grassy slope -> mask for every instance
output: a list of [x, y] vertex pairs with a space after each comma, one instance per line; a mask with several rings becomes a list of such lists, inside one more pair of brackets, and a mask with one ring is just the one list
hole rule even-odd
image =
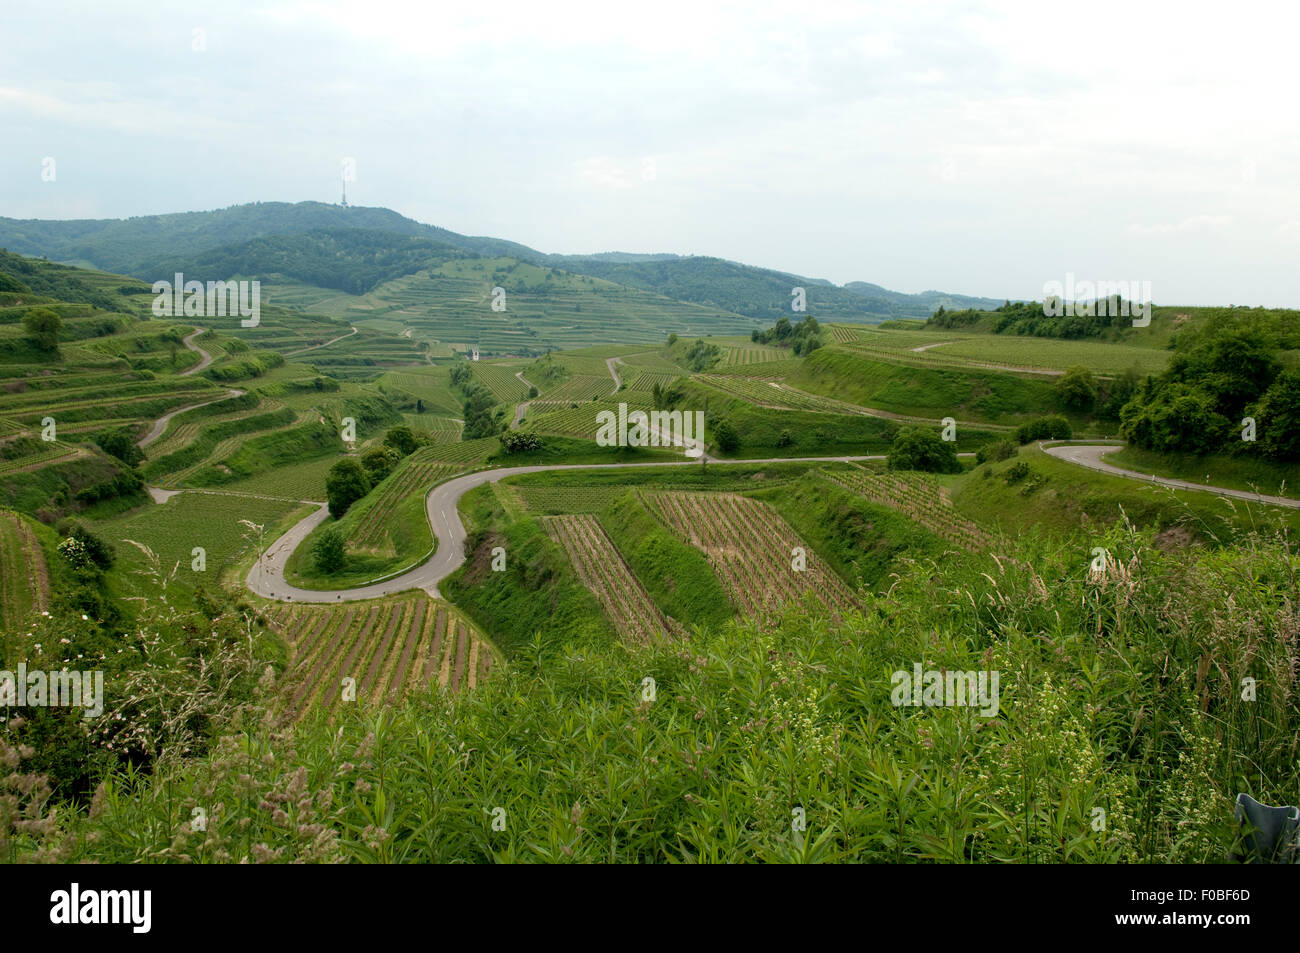
[[687, 626], [719, 624], [734, 615], [730, 600], [706, 558], [698, 549], [680, 540], [657, 519], [635, 492], [628, 492], [599, 514], [599, 520], [624, 559], [661, 610]]
[[[439, 586], [444, 595], [478, 624], [509, 658], [520, 652], [536, 638], [551, 651], [568, 644], [605, 644], [614, 640], [614, 632], [596, 597], [577, 579], [562, 548], [550, 539], [536, 518], [510, 519], [489, 486], [482, 486], [461, 498], [459, 509], [470, 531], [466, 564]], [[507, 568], [502, 572], [491, 571], [492, 549], [498, 546], [505, 548]]]

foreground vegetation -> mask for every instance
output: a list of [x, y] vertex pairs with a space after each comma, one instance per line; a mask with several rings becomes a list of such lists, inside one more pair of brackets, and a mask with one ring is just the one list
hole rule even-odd
[[[1255, 537], [1233, 550], [1157, 547], [1151, 535], [1123, 526], [1070, 546], [1000, 543], [992, 552], [940, 568], [927, 558], [907, 567], [884, 595], [863, 597], [863, 613], [839, 623], [815, 610], [793, 611], [769, 630], [738, 621], [698, 630], [686, 641], [638, 646], [590, 634], [553, 647], [519, 644], [508, 669], [455, 700], [436, 692], [386, 710], [345, 709], [337, 720], [289, 728], [273, 714], [274, 674], [267, 672], [255, 697], [222, 711], [212, 752], [145, 776], [123, 766], [108, 774], [84, 811], [58, 810], [46, 821], [40, 782], [17, 780], [20, 727], [5, 742], [0, 854], [9, 859], [287, 862], [306, 860], [427, 861], [1218, 861], [1233, 851], [1232, 799], [1238, 790], [1285, 804], [1300, 782], [1293, 746], [1297, 731], [1295, 556], [1282, 539]], [[1001, 697], [996, 718], [965, 708], [910, 708], [891, 705], [890, 672], [922, 667], [1000, 671]], [[1089, 545], [1107, 549], [1104, 571], [1090, 569]], [[195, 808], [205, 811], [206, 831], [191, 830]], [[164, 694], [149, 704], [166, 711], [177, 700]], [[17, 809], [32, 820], [14, 829]]]

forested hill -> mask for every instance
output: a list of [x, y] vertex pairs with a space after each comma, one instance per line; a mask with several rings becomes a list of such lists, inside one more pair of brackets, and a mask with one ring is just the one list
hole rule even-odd
[[204, 212], [190, 212], [114, 220], [24, 220], [0, 218], [0, 247], [24, 255], [77, 264], [151, 280], [176, 271], [213, 271], [229, 277], [283, 275], [305, 283], [352, 293], [365, 292], [381, 282], [464, 256], [507, 258], [603, 279], [684, 302], [712, 307], [767, 322], [791, 311], [793, 288], [806, 289], [806, 311], [827, 320], [870, 322], [898, 318], [926, 319], [938, 308], [995, 308], [1001, 301], [930, 291], [907, 295], [861, 281], [838, 287], [832, 282], [712, 257], [612, 252], [584, 255], [553, 255], [504, 239], [468, 236], [415, 221], [389, 209], [339, 206], [316, 202], [266, 202]]
[[149, 275], [168, 275], [175, 271], [192, 274], [260, 277], [282, 276], [323, 288], [330, 288], [353, 294], [364, 294], [382, 282], [458, 259], [474, 257], [470, 252], [439, 241], [386, 231], [353, 228], [345, 229], [320, 229], [296, 235], [273, 235], [209, 249], [186, 256], [165, 256], [140, 270]]
[[220, 210], [98, 220], [23, 220], [0, 218], [0, 247], [25, 255], [61, 261], [83, 262], [106, 270], [145, 277], [162, 261], [181, 260], [209, 250], [247, 242], [257, 238], [301, 234], [322, 229], [368, 229], [433, 240], [477, 255], [504, 256], [531, 260], [546, 257], [534, 250], [511, 241], [466, 236], [433, 226], [422, 224], [385, 208], [347, 207], [316, 202], [270, 202], [239, 205]]

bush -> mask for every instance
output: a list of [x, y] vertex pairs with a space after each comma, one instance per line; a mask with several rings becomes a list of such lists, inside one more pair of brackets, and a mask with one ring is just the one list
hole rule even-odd
[[925, 428], [913, 427], [900, 430], [895, 437], [888, 456], [888, 467], [892, 470], [911, 470], [938, 473], [959, 473], [962, 468], [956, 454], [955, 444], [942, 440], [939, 434]]
[[740, 445], [739, 437], [734, 427], [727, 420], [719, 420], [713, 427], [714, 442], [719, 450], [725, 453], [730, 453], [736, 451]]
[[536, 433], [516, 431], [507, 431], [500, 436], [501, 445], [506, 453], [518, 453], [539, 450], [544, 445], [542, 440]]
[[1022, 480], [1030, 474], [1030, 468], [1026, 462], [1022, 461], [1018, 461], [1007, 469], [1004, 473], [1004, 478], [1007, 485], [1012, 485]]
[[1009, 439], [1003, 439], [981, 446], [976, 452], [977, 465], [989, 462], [1000, 462], [1008, 459], [1018, 454], [1018, 445]]
[[1070, 439], [1072, 435], [1072, 429], [1067, 419], [1059, 414], [1038, 418], [1020, 426], [1017, 432], [1018, 442], [1023, 445], [1036, 440], [1047, 440]]

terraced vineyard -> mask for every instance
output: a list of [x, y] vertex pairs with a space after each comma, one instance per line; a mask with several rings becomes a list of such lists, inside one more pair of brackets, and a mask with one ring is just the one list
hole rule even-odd
[[371, 706], [397, 702], [407, 692], [426, 691], [435, 684], [452, 693], [473, 688], [501, 664], [499, 653], [470, 622], [448, 604], [417, 593], [384, 600], [335, 606], [278, 605], [268, 611], [268, 618], [291, 647], [290, 665], [285, 682], [285, 705], [300, 718], [312, 711], [335, 712], [344, 704], [344, 679], [353, 679], [356, 703]]
[[472, 440], [440, 444], [417, 451], [411, 456], [412, 461], [443, 461], [471, 466], [482, 463], [489, 455], [501, 446], [497, 437], [486, 437]]
[[464, 424], [458, 419], [426, 413], [420, 414], [403, 413], [403, 420], [412, 430], [426, 434], [432, 440], [437, 443], [451, 443], [459, 441]]
[[366, 509], [352, 531], [351, 542], [355, 548], [386, 553], [391, 549], [388, 538], [388, 530], [394, 509], [407, 497], [415, 493], [421, 493], [461, 472], [463, 468], [455, 464], [440, 462], [422, 462], [413, 459], [404, 463], [377, 488], [377, 496], [372, 500], [367, 500]]
[[601, 411], [606, 410], [618, 413], [618, 402], [627, 403], [629, 412], [638, 409], [648, 412], [651, 408], [651, 402], [645, 394], [619, 394], [617, 400], [588, 401], [575, 407], [558, 407], [554, 404], [543, 401], [532, 402], [526, 427], [541, 432], [594, 440], [599, 428], [597, 416]]
[[627, 391], [648, 393], [653, 391], [653, 387], [657, 384], [662, 388], [667, 388], [676, 380], [684, 375], [680, 373], [660, 373], [652, 371], [641, 371], [633, 368], [626, 371], [624, 378], [627, 384]]
[[15, 631], [35, 614], [48, 609], [50, 593], [48, 571], [43, 552], [34, 530], [26, 521], [13, 512], [0, 511], [0, 630]]
[[609, 395], [614, 389], [613, 378], [606, 374], [600, 377], [582, 375], [569, 378], [554, 389], [546, 392], [545, 397], [546, 401], [579, 402], [588, 402], [595, 398]]
[[544, 520], [547, 531], [565, 550], [580, 579], [597, 598], [620, 634], [630, 641], [644, 644], [652, 640], [667, 638], [675, 633], [684, 634], [676, 621], [660, 613], [648, 594], [630, 570], [594, 516], [588, 515], [549, 516]]
[[745, 366], [753, 364], [794, 359], [793, 349], [752, 343], [735, 346], [724, 346], [722, 358], [717, 366], [724, 367]]
[[696, 380], [731, 395], [756, 404], [795, 410], [836, 413], [852, 412], [848, 405], [830, 398], [792, 390], [778, 380], [724, 375], [703, 374], [696, 376]]
[[945, 491], [930, 475], [919, 473], [874, 473], [864, 470], [828, 471], [825, 476], [857, 494], [877, 503], [897, 510], [949, 542], [970, 550], [984, 550], [991, 544], [991, 537], [977, 526], [957, 513]]
[[501, 403], [512, 404], [527, 399], [528, 387], [515, 376], [521, 367], [491, 364], [473, 361], [470, 365], [474, 374], [492, 393]]
[[[645, 494], [667, 525], [687, 542], [703, 551], [723, 581], [735, 606], [742, 614], [770, 621], [789, 603], [800, 602], [809, 594], [839, 614], [856, 608], [856, 600], [846, 584], [830, 569], [822, 566], [814, 553], [770, 506], [762, 502], [734, 494], [714, 493], [656, 492]], [[800, 572], [793, 569], [794, 548], [803, 548], [807, 567]]]

